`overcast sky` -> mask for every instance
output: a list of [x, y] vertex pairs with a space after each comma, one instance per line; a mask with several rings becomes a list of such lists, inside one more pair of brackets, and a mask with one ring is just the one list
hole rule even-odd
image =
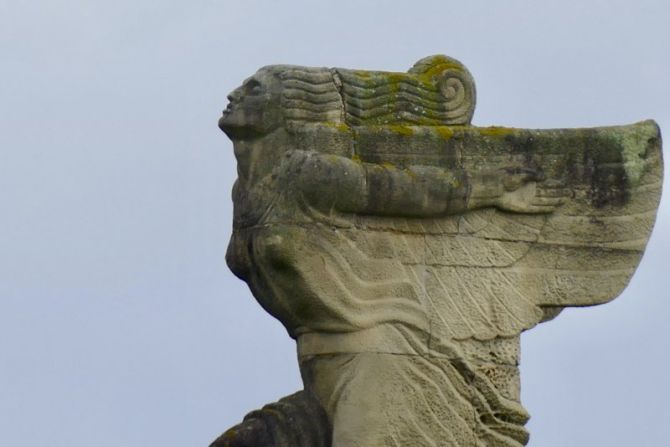
[[[667, 0], [589, 1], [288, 1], [0, 0], [0, 446], [81, 447], [205, 446], [248, 411], [301, 388], [293, 344], [280, 325], [261, 310], [244, 284], [228, 271], [224, 259], [232, 221], [230, 191], [236, 173], [231, 144], [216, 125], [228, 93], [261, 66], [275, 63], [405, 71], [421, 57], [442, 52], [462, 60], [475, 77], [479, 97], [473, 124], [541, 128], [625, 124], [653, 117], [670, 134], [670, 4]], [[522, 336], [522, 401], [532, 415], [530, 447], [663, 446], [670, 442], [670, 339], [668, 335], [670, 276], [670, 205], [664, 199], [647, 253], [630, 285], [617, 301], [597, 308], [572, 310]]]

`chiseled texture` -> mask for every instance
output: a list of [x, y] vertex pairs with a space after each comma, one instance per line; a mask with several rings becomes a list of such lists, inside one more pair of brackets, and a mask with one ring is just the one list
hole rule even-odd
[[316, 398], [306, 391], [300, 391], [248, 414], [240, 424], [226, 431], [209, 446], [213, 447], [298, 446], [327, 447], [331, 446], [331, 428], [326, 415]]
[[[301, 431], [311, 423], [319, 433], [331, 433], [334, 447], [429, 446], [524, 446], [529, 438], [523, 426], [529, 417], [520, 403], [519, 334], [557, 315], [565, 307], [604, 304], [620, 294], [639, 263], [654, 222], [661, 190], [662, 170], [660, 130], [652, 120], [626, 126], [585, 129], [531, 130], [469, 126], [476, 100], [473, 78], [459, 62], [442, 55], [419, 60], [406, 74], [288, 66], [263, 67], [229, 96], [231, 102], [218, 124], [233, 140], [239, 175], [233, 191], [234, 229], [227, 255], [228, 265], [249, 287], [262, 307], [282, 322], [296, 341], [305, 390], [328, 416], [324, 419], [297, 412], [295, 429]], [[312, 446], [301, 437], [265, 438], [268, 428], [251, 418], [240, 426], [258, 442], [240, 445]]]

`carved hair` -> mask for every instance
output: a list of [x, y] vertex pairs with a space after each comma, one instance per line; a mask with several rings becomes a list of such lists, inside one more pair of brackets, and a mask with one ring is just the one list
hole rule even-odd
[[475, 87], [473, 78], [462, 64], [454, 59], [444, 56], [432, 56], [419, 61], [406, 73], [396, 73], [372, 71], [284, 66], [273, 66], [283, 83], [282, 104], [287, 127], [301, 126], [308, 123], [329, 122], [353, 126], [374, 125], [462, 125], [469, 124], [475, 108]]
[[336, 84], [333, 71], [327, 68], [295, 67], [285, 67], [279, 72], [279, 77], [282, 81], [283, 86], [281, 103], [287, 127], [297, 126], [311, 122], [325, 122], [344, 123], [344, 111], [341, 96]]

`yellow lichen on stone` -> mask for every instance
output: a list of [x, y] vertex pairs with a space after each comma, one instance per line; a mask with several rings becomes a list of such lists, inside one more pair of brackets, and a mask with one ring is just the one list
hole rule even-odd
[[347, 132], [351, 131], [351, 128], [345, 123], [344, 123], [328, 121], [323, 123], [323, 126], [335, 129], [341, 132]]
[[514, 128], [496, 126], [487, 127], [479, 128], [479, 132], [483, 135], [487, 136], [500, 137], [511, 135], [517, 132], [518, 130]]
[[411, 136], [414, 134], [414, 130], [410, 127], [401, 125], [390, 125], [384, 127], [395, 133], [405, 136]]
[[447, 126], [436, 126], [435, 129], [436, 132], [442, 139], [447, 140], [452, 138], [454, 134], [454, 130], [451, 127]]
[[435, 77], [440, 75], [444, 70], [448, 69], [452, 69], [460, 71], [463, 71], [463, 67], [458, 63], [454, 60], [443, 55], [433, 56], [433, 62], [434, 66], [418, 76], [421, 80], [427, 83], [432, 83]]

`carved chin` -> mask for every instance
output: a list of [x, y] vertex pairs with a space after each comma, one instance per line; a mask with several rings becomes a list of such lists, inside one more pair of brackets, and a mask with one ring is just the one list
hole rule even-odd
[[261, 133], [257, 126], [247, 122], [247, 120], [236, 117], [230, 114], [228, 115], [224, 114], [219, 120], [218, 125], [221, 130], [231, 139], [247, 138], [257, 136]]
[[257, 120], [250, 120], [248, 116], [233, 113], [225, 114], [219, 119], [218, 124], [219, 128], [231, 139], [238, 139], [258, 137], [268, 133], [271, 129], [271, 127], [264, 123], [254, 122]]
[[227, 133], [229, 129], [234, 127], [238, 127], [234, 121], [236, 120], [230, 118], [230, 114], [228, 114], [224, 113], [220, 118], [218, 121], [218, 126], [223, 132]]

